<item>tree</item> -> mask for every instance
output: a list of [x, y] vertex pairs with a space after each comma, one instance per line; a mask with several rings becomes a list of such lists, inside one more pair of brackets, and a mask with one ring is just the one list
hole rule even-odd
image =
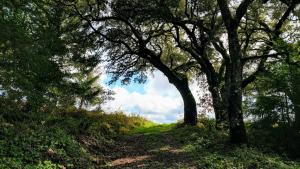
[[[59, 67], [50, 57], [56, 54], [59, 55], [65, 50], [57, 35], [57, 31], [53, 31], [57, 28], [57, 23], [52, 23], [51, 21], [55, 16], [48, 17], [41, 14], [44, 13], [38, 6], [43, 4], [43, 2], [37, 3], [31, 1], [25, 2], [17, 2], [9, 1], [0, 5], [3, 12], [1, 16], [1, 51], [0, 55], [1, 59], [1, 84], [6, 98], [16, 99], [20, 101], [26, 100], [28, 104], [27, 105], [33, 108], [37, 108], [41, 105], [46, 103], [44, 99], [52, 97], [48, 89], [53, 87], [57, 87], [58, 83], [62, 78], [64, 76]], [[32, 8], [27, 7], [31, 4]], [[48, 22], [47, 26], [43, 25]]]
[[78, 108], [81, 109], [84, 107], [87, 108], [94, 108], [96, 105], [96, 109], [101, 110], [101, 104], [108, 100], [112, 99], [111, 95], [114, 94], [110, 91], [107, 91], [97, 84], [97, 80], [99, 79], [99, 75], [95, 76], [94, 72], [90, 71], [87, 73], [76, 73], [76, 78], [72, 78], [76, 80], [75, 81], [73, 88], [75, 96], [78, 100]]
[[[144, 9], [149, 8], [143, 3], [138, 2], [132, 4], [131, 2], [119, 0], [107, 4], [108, 9], [101, 11], [98, 6], [105, 6], [96, 2], [88, 2], [84, 5], [80, 4], [71, 4], [83, 21], [89, 25], [91, 29], [89, 32], [94, 35], [99, 35], [95, 38], [102, 42], [104, 48], [107, 53], [106, 60], [109, 64], [108, 67], [109, 73], [113, 74], [115, 80], [123, 76], [124, 78], [122, 81], [127, 83], [132, 77], [136, 75], [135, 81], [143, 82], [145, 78], [145, 70], [156, 68], [168, 77], [169, 82], [177, 88], [183, 99], [184, 105], [184, 124], [195, 125], [197, 121], [197, 114], [196, 103], [188, 84], [189, 79], [186, 72], [194, 68], [194, 62], [182, 56], [184, 53], [174, 50], [169, 50], [169, 49], [173, 42], [169, 40], [171, 36], [166, 33], [171, 29], [163, 23], [156, 22], [156, 24], [152, 24], [156, 18], [149, 20], [144, 20], [144, 15], [140, 15]], [[159, 12], [153, 8], [151, 8], [152, 12], [157, 12], [158, 15], [163, 15], [162, 11]], [[133, 11], [129, 12], [128, 13], [128, 8]]]
[[[1, 2], [0, 6], [1, 10], [0, 19], [1, 28], [0, 33], [0, 77], [1, 99], [11, 104], [1, 104], [1, 107], [8, 108], [12, 105], [16, 105], [12, 109], [18, 107], [26, 111], [51, 109], [52, 110], [66, 100], [65, 97], [75, 94], [70, 92], [69, 87], [73, 84], [71, 78], [72, 71], [79, 67], [84, 67], [87, 69], [95, 66], [98, 62], [93, 55], [86, 54], [91, 45], [85, 38], [80, 37], [81, 32], [77, 29], [76, 32], [69, 31], [77, 24], [76, 20], [67, 20], [65, 8], [56, 4], [46, 1], [33, 1], [13, 1]], [[68, 97], [68, 104], [74, 104], [72, 97]]]
[[[247, 105], [246, 111], [250, 116], [255, 117], [255, 119], [263, 124], [268, 127], [274, 124], [277, 124], [285, 126], [289, 128], [294, 127], [296, 131], [299, 130], [299, 97], [297, 94], [299, 91], [300, 84], [299, 77], [300, 73], [300, 69], [299, 65], [296, 65], [285, 62], [278, 62], [274, 63], [266, 63], [266, 70], [262, 74], [258, 75], [257, 79], [254, 84], [247, 87], [245, 96], [251, 98], [245, 102], [246, 107]], [[297, 60], [299, 47], [297, 44], [297, 43], [290, 46], [286, 46], [283, 48], [289, 48], [290, 54], [292, 60]]]
[[[280, 62], [290, 57], [288, 51], [276, 47], [278, 41], [288, 41], [282, 36], [283, 32], [288, 32], [290, 16], [298, 3], [297, 1], [285, 1], [281, 3], [268, 2], [266, 9], [260, 1], [243, 0], [239, 5], [231, 4], [227, 0], [209, 1], [156, 1], [152, 0], [131, 2], [121, 0], [108, 2], [109, 10], [97, 10], [97, 2], [85, 4], [87, 10], [75, 8], [77, 12], [85, 22], [89, 24], [93, 32], [97, 32], [103, 39], [104, 43], [109, 41], [108, 46], [111, 52], [109, 56], [116, 56], [114, 60], [122, 61], [121, 64], [111, 64], [123, 69], [117, 73], [126, 72], [129, 78], [137, 72], [145, 71], [141, 65], [149, 63], [163, 72], [169, 78], [171, 83], [180, 87], [171, 72], [161, 64], [161, 53], [166, 49], [158, 39], [171, 36], [171, 43], [180, 53], [184, 53], [187, 61], [179, 67], [194, 67], [205, 74], [213, 100], [213, 105], [216, 113], [217, 123], [224, 121], [228, 118], [231, 138], [232, 143], [246, 143], [247, 139], [243, 120], [242, 105], [242, 90], [256, 79], [259, 74], [265, 70], [265, 64], [271, 58]], [[137, 58], [142, 58], [148, 62], [142, 62]], [[104, 14], [109, 12], [109, 16]], [[168, 65], [173, 65], [171, 61]]]
[[[243, 143], [247, 142], [247, 138], [243, 120], [242, 105], [242, 87], [252, 80], [248, 78], [255, 78], [255, 74], [250, 75], [244, 82], [243, 79], [243, 58], [248, 59], [243, 52], [241, 45], [241, 39], [238, 34], [239, 28], [241, 24], [242, 19], [250, 8], [250, 6], [253, 1], [251, 0], [246, 0], [242, 1], [238, 7], [236, 8], [235, 15], [232, 15], [227, 0], [218, 0], [218, 5], [221, 11], [222, 16], [227, 32], [228, 43], [229, 49], [229, 59], [226, 64], [226, 73], [228, 74], [228, 78], [225, 79], [225, 83], [227, 90], [228, 100], [227, 98], [228, 105], [227, 109], [229, 117], [230, 131], [231, 141], [235, 143]], [[267, 29], [273, 34], [269, 42], [270, 47], [273, 41], [278, 39], [280, 34], [280, 30], [282, 26], [292, 11], [296, 7], [297, 1], [292, 1], [282, 16], [274, 27], [274, 29]], [[258, 72], [262, 69], [265, 59], [263, 59], [258, 67]], [[269, 54], [270, 48], [266, 47], [264, 52], [265, 56]], [[264, 58], [270, 57], [269, 55]], [[262, 24], [266, 26], [263, 22]]]
[[[208, 88], [212, 98], [212, 104], [214, 109], [216, 121], [216, 128], [219, 129], [226, 128], [227, 119], [228, 119], [226, 111], [225, 113], [226, 99], [224, 93], [224, 86], [222, 82], [224, 75], [224, 64], [220, 57], [216, 53], [210, 45], [211, 43], [215, 46], [222, 45], [218, 49], [223, 46], [219, 41], [215, 42], [216, 36], [222, 36], [219, 28], [222, 23], [218, 16], [218, 10], [216, 6], [216, 2], [206, 1], [179, 1], [178, 8], [172, 9], [165, 4], [159, 6], [163, 7], [167, 12], [168, 10], [171, 17], [163, 18], [164, 22], [172, 25], [172, 34], [177, 47], [188, 53], [191, 58], [198, 64], [199, 71], [205, 75], [208, 86]], [[222, 51], [223, 56], [227, 57], [226, 53]]]

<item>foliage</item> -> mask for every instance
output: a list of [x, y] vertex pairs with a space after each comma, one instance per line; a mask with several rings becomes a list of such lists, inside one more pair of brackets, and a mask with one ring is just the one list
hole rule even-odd
[[[123, 148], [118, 146], [120, 138], [125, 137], [132, 137], [135, 141], [127, 142], [128, 146], [134, 143], [133, 151], [137, 153], [141, 149], [147, 149], [155, 155], [159, 158], [154, 161], [144, 162], [146, 168], [158, 167], [175, 166], [182, 168], [187, 168], [191, 165], [201, 168], [298, 168], [300, 164], [296, 162], [291, 161], [284, 156], [281, 156], [275, 153], [271, 144], [275, 146], [276, 142], [270, 142], [276, 137], [269, 135], [261, 130], [255, 130], [248, 125], [251, 145], [234, 146], [226, 141], [228, 137], [226, 132], [216, 130], [214, 126], [214, 120], [208, 119], [201, 117], [197, 126], [183, 126], [180, 124], [171, 124], [157, 125], [142, 118], [137, 116], [127, 116], [120, 112], [110, 114], [106, 114], [102, 112], [95, 112], [77, 111], [75, 109], [57, 114], [42, 114], [37, 116], [38, 113], [28, 116], [22, 121], [17, 121], [1, 116], [0, 121], [0, 165], [1, 168], [51, 168], [51, 169], [64, 167], [71, 168], [94, 168], [98, 166], [104, 167], [108, 165], [107, 153], [117, 155], [131, 155], [118, 152], [111, 152]], [[175, 155], [172, 152], [175, 147], [175, 150], [187, 154], [179, 161], [174, 162], [172, 160], [167, 163], [160, 163], [160, 156], [168, 159]], [[100, 156], [103, 161], [98, 161], [94, 159]], [[279, 132], [279, 130], [270, 132], [273, 133]], [[141, 150], [141, 154], [146, 152]], [[257, 140], [258, 137], [262, 139]]]
[[0, 168], [60, 168], [63, 166], [69, 168], [93, 168], [93, 163], [91, 154], [85, 145], [80, 140], [81, 136], [87, 136], [98, 139], [101, 144], [113, 144], [111, 138], [127, 133], [131, 128], [142, 125], [148, 121], [138, 116], [133, 116], [129, 117], [120, 112], [111, 114], [105, 114], [101, 112], [83, 112], [68, 112], [64, 114], [47, 115], [43, 114], [38, 119], [34, 114], [31, 119], [27, 119], [20, 122], [0, 116]]
[[[95, 87], [91, 87], [90, 79], [82, 79], [80, 84], [74, 80], [75, 78], [74, 74], [79, 73], [83, 76], [90, 76], [90, 73], [99, 62], [95, 55], [87, 53], [93, 49], [88, 38], [84, 38], [79, 30], [73, 28], [78, 22], [77, 18], [68, 19], [68, 9], [51, 1], [39, 1], [31, 0], [29, 1], [1, 1], [0, 5], [1, 11], [0, 16], [1, 29], [0, 33], [1, 37], [0, 44], [0, 89], [1, 91], [0, 100], [9, 104], [1, 104], [1, 113], [9, 113], [9, 111], [45, 111], [46, 109], [50, 112], [59, 107], [75, 106], [76, 100], [80, 94], [85, 96], [81, 100], [99, 105], [105, 100], [108, 93], [99, 87], [94, 91]], [[83, 88], [86, 90], [74, 90]], [[15, 108], [9, 107], [14, 104]], [[99, 98], [102, 93], [103, 97]], [[90, 89], [88, 93], [85, 92]]]
[[[93, 168], [100, 165], [106, 165], [105, 153], [115, 150], [120, 150], [121, 156], [125, 146], [116, 142], [121, 140], [135, 148], [134, 153], [151, 153], [155, 160], [150, 160], [149, 167], [184, 167], [189, 168], [190, 164], [202, 168], [299, 168], [299, 163], [290, 161], [287, 157], [299, 158], [300, 143], [300, 107], [299, 30], [299, 12], [294, 11], [300, 3], [295, 0], [282, 0], [278, 3], [272, 0], [257, 1], [245, 0], [238, 5], [233, 1], [218, 0], [214, 1], [174, 0], [157, 1], [153, 0], [70, 1], [28, 0], [18, 0], [10, 1], [0, 0], [0, 168]], [[145, 82], [146, 72], [158, 69], [166, 75], [170, 83], [174, 84], [184, 99], [185, 123], [195, 125], [197, 116], [196, 104], [188, 84], [192, 77], [199, 74], [205, 75], [206, 85], [212, 97], [211, 101], [216, 115], [216, 120], [201, 118], [196, 127], [173, 124], [157, 125], [138, 116], [127, 116], [120, 112], [109, 114], [99, 111], [88, 111], [82, 110], [95, 107], [100, 110], [102, 103], [112, 95], [97, 84], [96, 65], [103, 60], [108, 61], [107, 72], [112, 73], [112, 81], [119, 79], [126, 85], [133, 78], [141, 83]], [[222, 132], [215, 129], [214, 123], [228, 120], [230, 127], [230, 138], [233, 143], [247, 143], [247, 138], [243, 119], [242, 102], [242, 90], [245, 94], [244, 109], [252, 122], [247, 123], [246, 128], [250, 137], [248, 145], [234, 146], [225, 141], [229, 138], [225, 127]], [[160, 163], [160, 158], [179, 156], [185, 157], [180, 162]]]
[[299, 148], [300, 135], [298, 126], [299, 110], [299, 99], [300, 83], [299, 79], [300, 71], [299, 67], [285, 63], [278, 63], [268, 67], [266, 73], [257, 80], [251, 88], [248, 88], [246, 95], [249, 99], [245, 101], [245, 109], [250, 118], [252, 118], [254, 122], [251, 124], [250, 137], [262, 138], [259, 140], [255, 140], [255, 144], [259, 145], [263, 142], [270, 142], [267, 147], [282, 153], [295, 157], [299, 156], [299, 152], [294, 150]]
[[[5, 92], [1, 94], [6, 98], [20, 102], [25, 99], [30, 103], [32, 108], [35, 108], [45, 103], [45, 99], [51, 97], [51, 92], [47, 89], [59, 87], [58, 81], [62, 80], [63, 74], [59, 69], [59, 66], [50, 57], [64, 53], [65, 49], [59, 37], [59, 31], [54, 31], [58, 27], [57, 23], [52, 22], [55, 16], [48, 17], [42, 12], [43, 8], [39, 8], [39, 5], [43, 5], [43, 3], [25, 2], [15, 2], [9, 1], [7, 2], [2, 2], [0, 7], [2, 12], [1, 15], [1, 33], [1, 51], [0, 55], [1, 61], [1, 72], [0, 76], [1, 80], [1, 90]], [[55, 12], [54, 7], [53, 9], [48, 12]]]

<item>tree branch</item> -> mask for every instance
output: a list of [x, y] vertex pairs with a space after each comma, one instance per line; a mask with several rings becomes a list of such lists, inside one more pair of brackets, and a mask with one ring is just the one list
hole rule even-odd
[[219, 8], [220, 8], [222, 16], [224, 22], [226, 27], [229, 29], [230, 29], [232, 21], [233, 21], [233, 18], [229, 9], [229, 7], [227, 1], [228, 0], [217, 0]]
[[253, 73], [242, 81], [242, 88], [244, 88], [249, 84], [255, 81], [258, 75], [263, 72], [265, 71], [264, 64], [266, 60], [267, 59], [262, 59], [264, 60], [261, 60], [255, 72]]
[[243, 58], [242, 61], [244, 63], [251, 60], [261, 59], [265, 58], [263, 59], [272, 58], [278, 58], [279, 55], [286, 54], [282, 52], [279, 53], [269, 54], [257, 56], [254, 56]]
[[230, 59], [229, 55], [227, 54], [227, 50], [225, 48], [223, 44], [219, 39], [215, 39], [215, 41], [212, 41], [212, 43], [215, 49], [221, 54], [224, 59]]
[[239, 6], [238, 7], [236, 11], [236, 14], [234, 19], [236, 23], [234, 24], [239, 25], [240, 22], [242, 18], [245, 14], [246, 13], [249, 6], [253, 1], [254, 0], [243, 0]]
[[298, 0], [293, 0], [291, 4], [289, 5], [288, 9], [287, 9], [279, 20], [274, 29], [275, 35], [275, 36], [279, 36], [281, 27], [282, 27], [284, 23], [287, 19], [290, 14], [296, 6], [297, 5], [296, 1]]

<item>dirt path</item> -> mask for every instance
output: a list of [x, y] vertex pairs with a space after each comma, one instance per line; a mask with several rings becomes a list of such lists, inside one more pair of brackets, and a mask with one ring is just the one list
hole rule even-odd
[[103, 155], [104, 157], [104, 161], [108, 162], [104, 167], [103, 164], [100, 168], [114, 169], [117, 168], [157, 168], [196, 168], [193, 164], [190, 159], [191, 155], [184, 151], [181, 146], [181, 143], [176, 140], [172, 135], [166, 132], [167, 133], [151, 134], [146, 135], [142, 134], [130, 135], [120, 137], [115, 140], [115, 144], [106, 150]]
[[144, 128], [140, 130], [133, 130], [134, 133], [143, 133], [119, 136], [118, 138], [114, 138], [112, 142], [106, 139], [102, 140], [83, 136], [79, 138], [80, 142], [86, 146], [90, 153], [95, 167], [101, 169], [173, 169], [218, 168], [299, 168], [298, 164], [288, 160], [282, 159], [278, 156], [260, 151], [254, 147], [236, 146], [229, 144], [224, 138], [228, 137], [221, 133], [215, 133], [210, 130], [205, 129], [187, 127], [183, 128], [172, 128], [164, 126], [155, 126], [151, 128]]

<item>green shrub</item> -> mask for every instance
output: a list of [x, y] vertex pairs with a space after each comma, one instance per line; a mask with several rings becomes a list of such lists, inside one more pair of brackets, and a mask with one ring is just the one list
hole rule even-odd
[[63, 166], [67, 168], [93, 168], [91, 156], [87, 147], [79, 142], [78, 137], [82, 135], [96, 138], [96, 140], [101, 141], [105, 144], [112, 142], [107, 140], [120, 134], [124, 134], [132, 128], [143, 124], [146, 120], [137, 116], [127, 116], [120, 112], [109, 114], [105, 114], [102, 112], [73, 111], [69, 112], [50, 114], [35, 113], [33, 112], [25, 115], [21, 113], [16, 113], [27, 118], [18, 121], [12, 116], [0, 116], [0, 168], [24, 168], [28, 169], [39, 168], [51, 169], [60, 168]]

